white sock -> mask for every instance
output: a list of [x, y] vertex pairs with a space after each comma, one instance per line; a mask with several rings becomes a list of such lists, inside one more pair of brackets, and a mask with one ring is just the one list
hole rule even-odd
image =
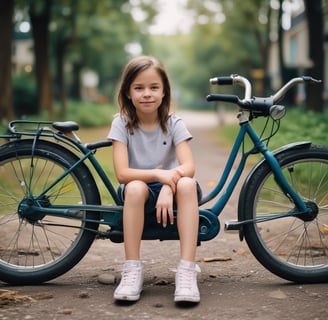
[[194, 269], [196, 265], [196, 263], [192, 261], [188, 261], [181, 259], [179, 265], [180, 266], [185, 268], [189, 268]]
[[141, 267], [142, 263], [141, 260], [126, 260], [124, 264], [126, 266]]

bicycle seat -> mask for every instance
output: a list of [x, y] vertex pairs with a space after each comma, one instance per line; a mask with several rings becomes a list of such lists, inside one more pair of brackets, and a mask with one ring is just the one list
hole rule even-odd
[[79, 126], [76, 122], [72, 121], [67, 121], [63, 122], [53, 122], [52, 125], [54, 128], [62, 132], [67, 133], [65, 132], [70, 132], [79, 130]]

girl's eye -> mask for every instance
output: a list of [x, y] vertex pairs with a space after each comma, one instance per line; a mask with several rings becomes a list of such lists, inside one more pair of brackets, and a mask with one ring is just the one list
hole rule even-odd
[[[145, 87], [141, 86], [136, 86], [132, 88], [136, 91], [141, 91], [145, 89]], [[160, 90], [160, 86], [156, 85], [153, 86], [152, 87], [151, 85], [150, 90], [155, 91], [156, 91]]]

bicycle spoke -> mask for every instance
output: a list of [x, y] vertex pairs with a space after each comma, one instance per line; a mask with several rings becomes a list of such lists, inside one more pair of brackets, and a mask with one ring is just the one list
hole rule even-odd
[[[292, 151], [285, 152], [281, 158], [283, 174], [294, 191], [302, 198], [309, 210], [304, 213], [297, 213], [297, 208], [290, 198], [284, 194], [277, 184], [274, 175], [271, 170], [264, 166], [258, 169], [258, 174], [254, 175], [253, 190], [249, 190], [248, 200], [254, 207], [249, 207], [247, 219], [256, 221], [258, 219], [258, 223], [245, 225], [245, 237], [254, 255], [271, 271], [282, 277], [296, 281], [309, 282], [321, 281], [328, 278], [328, 151], [325, 147], [321, 149], [314, 146], [313, 150], [296, 152]], [[289, 212], [295, 216], [282, 216]]]
[[[88, 212], [82, 211], [74, 219], [64, 216], [48, 216], [46, 212], [42, 214], [42, 207], [70, 204], [97, 203], [97, 193], [93, 193], [96, 187], [91, 175], [84, 165], [79, 166], [65, 176], [62, 174], [77, 160], [61, 147], [51, 143], [39, 141], [33, 152], [33, 158], [31, 154], [33, 141], [23, 140], [13, 145], [18, 151], [12, 152], [12, 148], [3, 149], [0, 159], [0, 172], [2, 176], [0, 183], [0, 232], [2, 236], [0, 243], [0, 272], [1, 280], [17, 283], [36, 283], [46, 281], [72, 268], [88, 250], [96, 234], [84, 231], [84, 227], [91, 230], [99, 228], [96, 223], [84, 222]], [[37, 211], [33, 210], [33, 202], [39, 207]], [[54, 183], [60, 176], [64, 176], [58, 183]], [[94, 216], [96, 220], [99, 215], [95, 212]], [[29, 210], [29, 203], [31, 203], [31, 210]], [[84, 187], [90, 185], [90, 189]], [[44, 190], [48, 190], [45, 194]]]

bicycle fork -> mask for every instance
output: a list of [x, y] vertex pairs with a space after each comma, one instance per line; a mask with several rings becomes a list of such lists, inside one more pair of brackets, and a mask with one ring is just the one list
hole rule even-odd
[[[284, 194], [291, 202], [295, 204], [295, 208], [287, 212], [259, 218], [247, 220], [239, 216], [237, 220], [231, 220], [225, 222], [224, 230], [227, 232], [239, 232], [243, 225], [251, 223], [258, 223], [293, 216], [299, 216], [305, 221], [304, 214], [310, 213], [311, 209], [302, 199], [299, 195], [291, 186], [288, 182], [282, 171], [279, 163], [273, 152], [269, 151], [265, 144], [261, 140], [255, 132], [252, 127], [245, 123], [247, 133], [253, 142], [256, 150], [262, 154], [272, 170], [274, 174], [274, 178], [277, 184], [280, 188]], [[292, 148], [298, 146], [298, 143], [290, 146]]]

